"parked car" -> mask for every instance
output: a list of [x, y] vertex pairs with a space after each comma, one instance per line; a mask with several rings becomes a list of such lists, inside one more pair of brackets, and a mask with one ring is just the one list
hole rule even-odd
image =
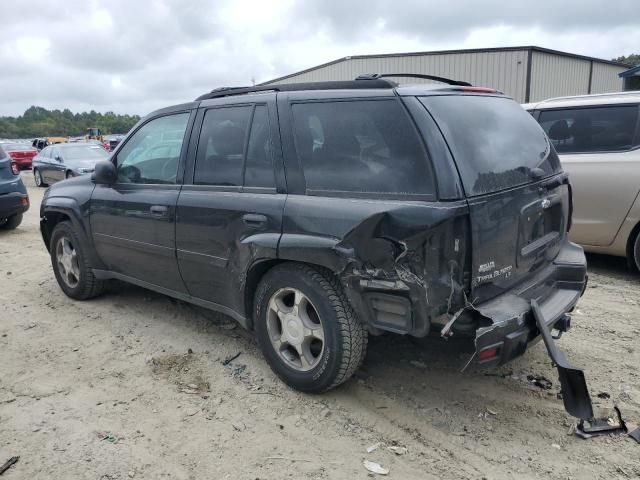
[[[305, 392], [320, 392], [339, 385], [352, 375], [364, 358], [368, 335], [389, 332], [421, 337], [432, 333], [465, 337], [476, 346], [473, 362], [498, 366], [522, 354], [541, 332], [550, 343], [549, 329], [568, 330], [568, 316], [585, 289], [586, 261], [581, 247], [566, 240], [570, 219], [570, 193], [567, 177], [543, 130], [516, 102], [494, 90], [445, 79], [446, 85], [399, 86], [374, 74], [354, 81], [215, 90], [189, 103], [158, 110], [140, 121], [107, 161], [98, 163], [94, 175], [63, 182], [48, 189], [41, 205], [41, 229], [60, 288], [71, 298], [88, 299], [101, 293], [108, 279], [119, 279], [230, 315], [255, 334], [270, 366], [288, 385]], [[567, 371], [561, 382], [585, 382]], [[562, 369], [565, 364], [549, 346], [550, 354]], [[575, 390], [566, 390], [565, 403], [572, 403]], [[168, 140], [179, 141], [179, 148], [165, 148]]]
[[13, 143], [1, 143], [3, 149], [10, 157], [20, 170], [31, 169], [32, 167], [32, 160], [37, 155], [38, 151], [27, 143], [11, 142]]
[[627, 257], [630, 263], [640, 269], [640, 92], [627, 92], [623, 93], [592, 95], [558, 98], [524, 106], [540, 123], [560, 156], [563, 168], [570, 176], [574, 200], [573, 226], [569, 237], [584, 247], [587, 251]]
[[33, 160], [33, 171], [35, 183], [38, 187], [44, 187], [61, 180], [93, 172], [97, 162], [104, 160], [109, 156], [108, 152], [99, 144], [87, 143], [66, 143], [68, 144], [51, 145], [43, 149]]
[[28, 211], [29, 205], [29, 198], [25, 186], [20, 178], [19, 169], [17, 165], [4, 150], [4, 145], [0, 143], [0, 230], [9, 230], [17, 228], [22, 221], [24, 212]]

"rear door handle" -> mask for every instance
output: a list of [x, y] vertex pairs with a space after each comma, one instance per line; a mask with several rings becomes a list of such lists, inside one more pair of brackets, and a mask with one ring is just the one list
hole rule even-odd
[[244, 214], [242, 218], [244, 223], [249, 227], [254, 228], [261, 228], [266, 225], [268, 220], [266, 216], [261, 214], [254, 214], [248, 213], [250, 214]]
[[152, 216], [162, 217], [167, 216], [168, 212], [168, 206], [163, 206], [155, 205], [150, 207], [150, 212]]

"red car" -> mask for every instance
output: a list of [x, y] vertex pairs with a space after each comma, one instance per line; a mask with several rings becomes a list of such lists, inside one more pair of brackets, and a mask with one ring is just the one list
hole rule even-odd
[[26, 143], [3, 143], [2, 147], [9, 156], [13, 162], [17, 165], [20, 170], [31, 169], [32, 167], [32, 160], [38, 153], [37, 149]]

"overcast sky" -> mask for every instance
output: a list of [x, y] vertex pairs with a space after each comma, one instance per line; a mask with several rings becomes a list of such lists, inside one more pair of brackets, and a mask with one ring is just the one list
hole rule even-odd
[[214, 87], [249, 85], [254, 78], [257, 83], [348, 55], [527, 45], [539, 46], [608, 59], [640, 51], [640, 11], [637, 0], [458, 0], [449, 2], [426, 0], [287, 0], [283, 1], [169, 0], [0, 0], [0, 116], [21, 114], [30, 104], [76, 111], [90, 110], [145, 114], [158, 107], [191, 100]]

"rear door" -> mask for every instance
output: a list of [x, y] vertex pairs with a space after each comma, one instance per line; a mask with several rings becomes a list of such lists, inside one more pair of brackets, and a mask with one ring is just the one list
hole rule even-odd
[[283, 177], [275, 100], [275, 94], [257, 95], [245, 104], [230, 104], [228, 99], [217, 100], [200, 109], [194, 135], [189, 150], [189, 163], [185, 180], [177, 205], [176, 243], [178, 264], [189, 293], [194, 297], [227, 307], [238, 313], [244, 312], [242, 289], [244, 274], [254, 262], [267, 258], [275, 258], [282, 227], [282, 214], [286, 197], [283, 182], [275, 179]]
[[564, 169], [570, 176], [573, 191], [574, 212], [570, 238], [583, 245], [606, 246], [612, 243], [640, 189], [640, 157], [638, 131], [638, 105], [609, 105], [559, 109], [540, 111], [538, 119], [559, 154]]
[[530, 115], [511, 99], [505, 97], [468, 94], [423, 97], [422, 101], [439, 125], [457, 164], [469, 204], [472, 242], [472, 299], [481, 301], [489, 299], [513, 287], [536, 271], [552, 263], [565, 239], [570, 207], [570, 196], [567, 176], [562, 172], [557, 154], [549, 143], [543, 130]]

